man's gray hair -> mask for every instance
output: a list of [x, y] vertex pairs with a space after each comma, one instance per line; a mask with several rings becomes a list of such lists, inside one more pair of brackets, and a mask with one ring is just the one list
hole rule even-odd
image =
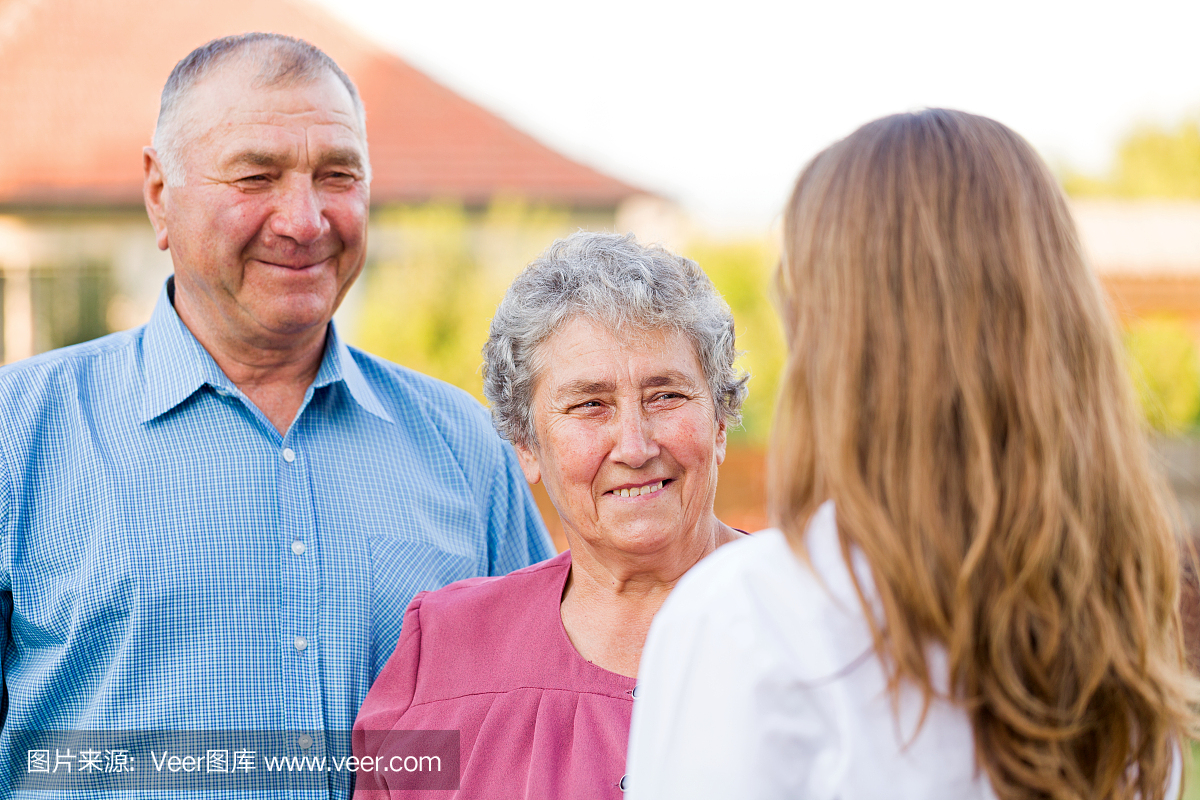
[[247, 60], [253, 68], [252, 87], [259, 88], [279, 85], [288, 86], [311, 82], [329, 72], [345, 86], [352, 100], [363, 141], [366, 139], [365, 110], [356, 87], [347, 74], [325, 53], [308, 42], [281, 34], [255, 32], [215, 39], [197, 48], [176, 64], [163, 88], [153, 142], [168, 185], [181, 186], [186, 178], [182, 150], [185, 145], [187, 117], [185, 113], [188, 96], [194, 87], [218, 68], [236, 57]]
[[514, 280], [496, 311], [483, 352], [484, 393], [490, 404], [493, 423], [500, 435], [514, 443], [528, 446], [536, 444], [533, 416], [533, 396], [541, 367], [541, 348], [553, 334], [577, 317], [587, 318], [622, 336], [663, 329], [678, 331], [692, 342], [715, 406], [717, 419], [733, 426], [739, 422], [748, 376], [735, 369], [736, 350], [734, 321], [729, 308], [698, 264], [657, 246], [643, 247], [630, 235], [581, 232], [555, 242]]

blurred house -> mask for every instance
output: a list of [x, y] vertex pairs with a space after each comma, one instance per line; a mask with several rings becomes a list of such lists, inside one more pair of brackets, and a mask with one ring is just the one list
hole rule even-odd
[[[219, 36], [255, 30], [276, 31], [309, 40], [329, 53], [356, 80], [368, 112], [368, 136], [373, 170], [372, 201], [374, 208], [446, 200], [475, 212], [504, 197], [553, 206], [569, 213], [569, 228], [613, 228], [620, 213], [627, 228], [635, 216], [659, 212], [665, 201], [559, 154], [488, 111], [459, 96], [304, 0], [0, 0], [0, 265], [3, 295], [0, 351], [7, 362], [146, 321], [170, 266], [169, 256], [157, 250], [142, 204], [142, 148], [151, 141], [161, 88], [174, 64], [196, 46]], [[392, 258], [405, 242], [384, 224], [372, 223], [369, 264]]]
[[1136, 318], [1164, 314], [1182, 317], [1200, 341], [1200, 203], [1167, 201], [1075, 200], [1072, 205], [1084, 247], [1111, 299], [1114, 311], [1126, 322]]
[[[1182, 319], [1195, 340], [1200, 342], [1200, 203], [1167, 201], [1077, 200], [1071, 203], [1084, 248], [1107, 293], [1116, 316], [1127, 324], [1143, 317], [1166, 316]], [[1158, 439], [1154, 445], [1179, 501], [1185, 527], [1200, 538], [1200, 441], [1192, 437]], [[1200, 665], [1200, 593], [1193, 597], [1192, 655]]]

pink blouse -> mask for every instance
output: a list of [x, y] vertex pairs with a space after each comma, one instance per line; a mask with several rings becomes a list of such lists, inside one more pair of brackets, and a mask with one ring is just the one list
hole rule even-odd
[[459, 730], [461, 753], [461, 787], [458, 792], [399, 789], [402, 778], [386, 771], [359, 771], [355, 799], [384, 797], [386, 789], [407, 800], [458, 798], [549, 800], [620, 797], [635, 681], [587, 662], [572, 646], [561, 623], [560, 604], [571, 561], [569, 552], [499, 578], [473, 578], [415, 597], [407, 610], [397, 648], [369, 692], [355, 723], [354, 755], [386, 764], [392, 754], [408, 755], [411, 742], [395, 732], [417, 730]]

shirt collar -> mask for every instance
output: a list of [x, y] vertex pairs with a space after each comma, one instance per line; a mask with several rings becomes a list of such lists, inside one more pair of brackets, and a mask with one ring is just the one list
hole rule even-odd
[[[198, 389], [207, 384], [223, 392], [235, 393], [237, 389], [178, 316], [172, 304], [173, 276], [165, 282], [144, 337], [146, 390], [140, 422], [148, 422], [169, 411], [188, 398]], [[316, 389], [341, 381], [354, 399], [364, 410], [390, 423], [395, 423], [372, 389], [346, 345], [337, 334], [335, 325], [330, 321], [323, 359], [312, 387]]]
[[173, 276], [164, 285], [144, 337], [144, 354], [146, 389], [141, 421], [147, 422], [169, 411], [189, 397], [199, 388], [206, 384], [232, 392], [233, 386], [209, 354], [181, 321], [174, 309], [169, 293], [173, 286]]
[[321, 366], [313, 383], [313, 388], [320, 388], [341, 380], [354, 399], [363, 409], [387, 422], [394, 424], [394, 420], [382, 404], [347, 346], [338, 334], [335, 324], [331, 321], [328, 328], [325, 354]]

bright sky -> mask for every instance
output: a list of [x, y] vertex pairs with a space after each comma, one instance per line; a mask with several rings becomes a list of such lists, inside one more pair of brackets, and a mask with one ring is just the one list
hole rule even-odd
[[1200, 0], [1009, 0], [981, 4], [967, 0], [729, 1], [606, 0], [600, 3], [548, 0], [319, 0], [331, 10], [435, 78], [563, 152], [628, 181], [673, 198], [716, 229], [754, 231], [770, 224], [803, 163], [824, 146], [879, 115], [926, 106], [950, 106], [994, 117], [1026, 136], [1052, 164], [1067, 163], [1096, 173], [1105, 170], [1118, 139], [1141, 120], [1175, 125], [1183, 116], [1200, 114]]

